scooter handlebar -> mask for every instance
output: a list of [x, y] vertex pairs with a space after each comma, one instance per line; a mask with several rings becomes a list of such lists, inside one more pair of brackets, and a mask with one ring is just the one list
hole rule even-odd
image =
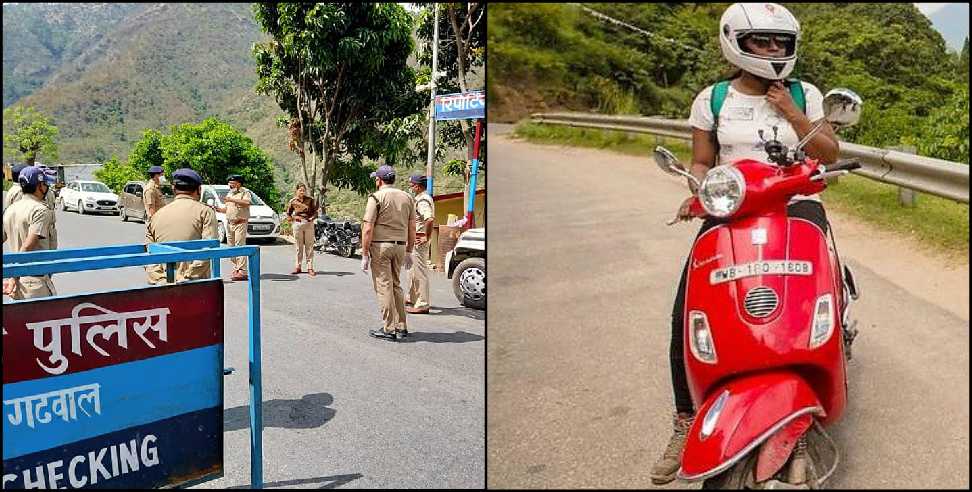
[[846, 159], [844, 160], [838, 160], [835, 164], [826, 167], [827, 171], [849, 171], [861, 168], [862, 166], [858, 159]]

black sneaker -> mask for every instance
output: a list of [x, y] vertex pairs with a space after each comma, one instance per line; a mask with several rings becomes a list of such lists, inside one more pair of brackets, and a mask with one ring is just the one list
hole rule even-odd
[[402, 330], [398, 330], [397, 333], [400, 338], [404, 338], [408, 336], [409, 334], [408, 330], [406, 329], [400, 329]]
[[392, 341], [397, 341], [397, 337], [395, 333], [388, 333], [382, 329], [372, 330], [368, 333], [373, 337], [387, 340]]

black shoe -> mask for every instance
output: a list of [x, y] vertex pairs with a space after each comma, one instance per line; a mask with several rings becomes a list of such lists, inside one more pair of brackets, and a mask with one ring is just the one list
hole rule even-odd
[[397, 341], [398, 338], [395, 333], [388, 333], [382, 329], [372, 330], [368, 332], [372, 337], [384, 339], [391, 341]]
[[400, 338], [404, 338], [408, 336], [409, 334], [408, 330], [406, 329], [401, 329], [403, 330], [399, 330], [397, 333]]

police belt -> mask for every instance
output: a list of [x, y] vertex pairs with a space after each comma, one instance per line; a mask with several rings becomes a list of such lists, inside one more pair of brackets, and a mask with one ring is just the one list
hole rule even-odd
[[372, 241], [372, 243], [393, 243], [399, 245], [406, 245], [406, 241]]

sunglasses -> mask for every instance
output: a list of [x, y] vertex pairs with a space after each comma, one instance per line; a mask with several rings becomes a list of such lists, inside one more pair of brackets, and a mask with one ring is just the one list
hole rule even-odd
[[772, 42], [777, 46], [787, 48], [793, 41], [793, 37], [788, 35], [753, 34], [745, 38], [748, 40], [756, 47], [762, 49], [766, 49], [770, 47]]

